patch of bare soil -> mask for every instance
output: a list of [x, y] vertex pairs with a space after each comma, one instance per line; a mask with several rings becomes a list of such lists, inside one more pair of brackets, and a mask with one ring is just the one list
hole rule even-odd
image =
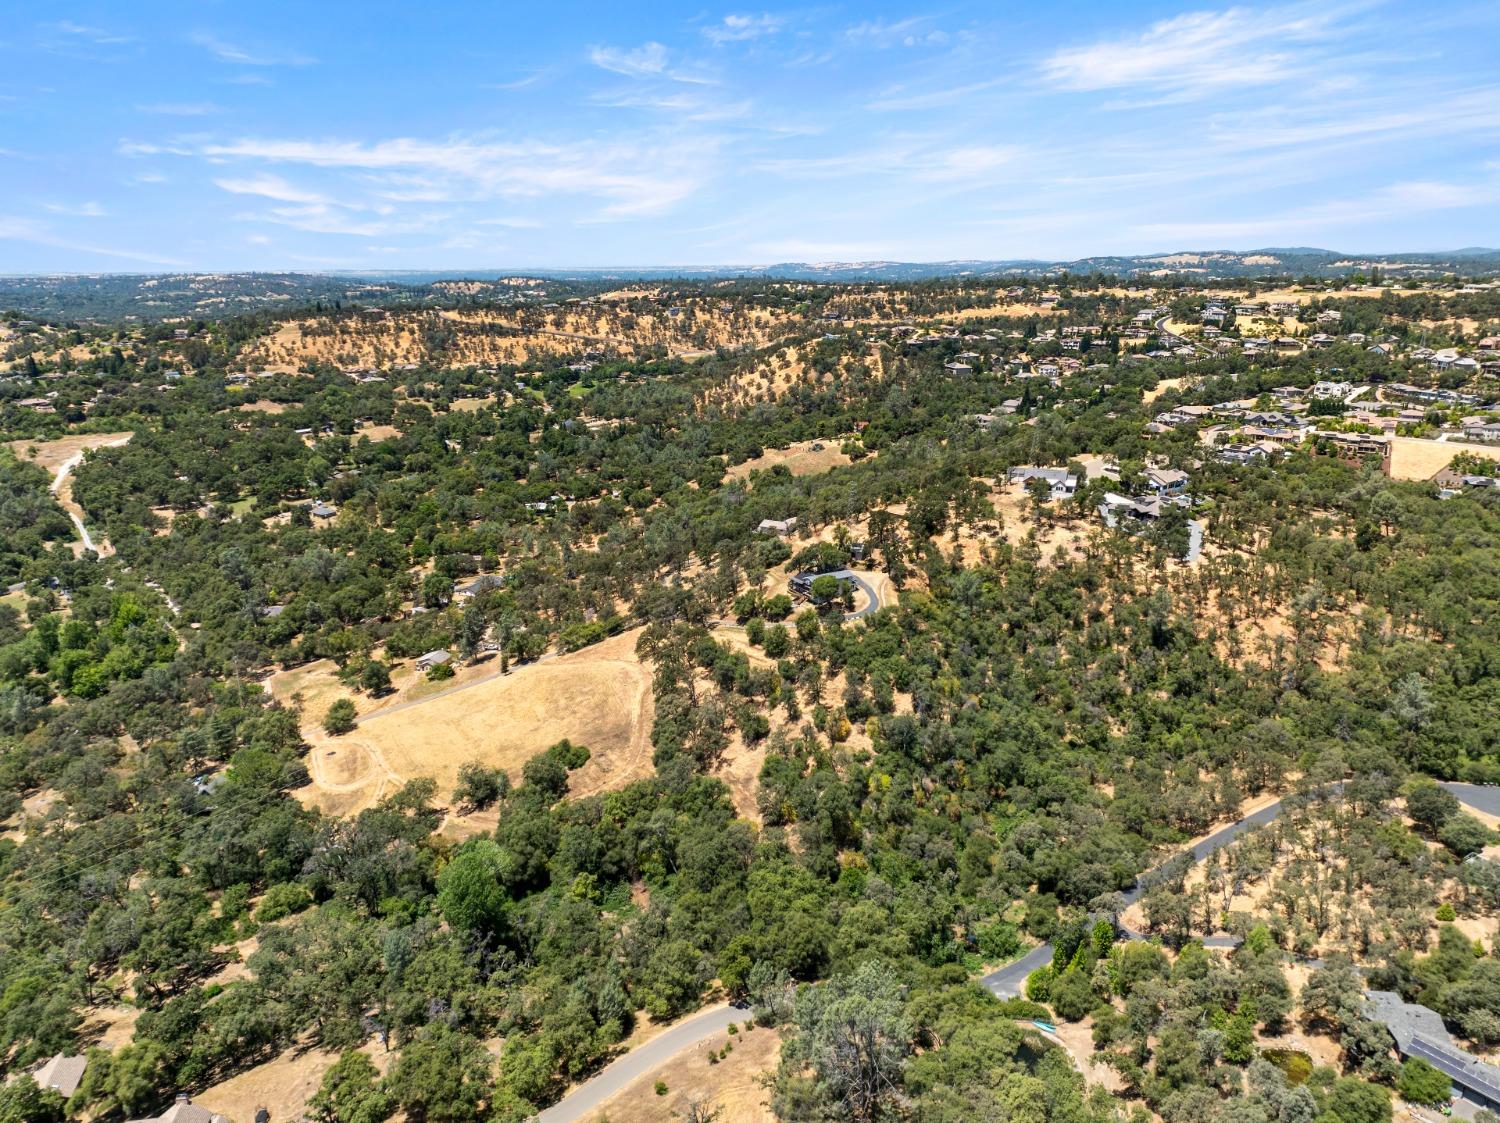
[[[723, 1034], [686, 1050], [671, 1061], [639, 1078], [606, 1101], [591, 1120], [606, 1119], [611, 1123], [658, 1123], [683, 1117], [694, 1100], [720, 1110], [716, 1123], [775, 1123], [768, 1105], [769, 1094], [760, 1082], [762, 1077], [774, 1070], [778, 1062], [781, 1037], [776, 1029], [757, 1028], [735, 1035]], [[716, 1064], [709, 1064], [708, 1055], [733, 1046]], [[655, 1089], [658, 1080], [667, 1086], [666, 1095], [657, 1095]]]
[[842, 450], [838, 440], [809, 440], [795, 443], [784, 449], [768, 449], [760, 456], [730, 468], [726, 474], [728, 479], [746, 479], [752, 472], [770, 469], [778, 465], [785, 466], [793, 476], [816, 475], [853, 462]]

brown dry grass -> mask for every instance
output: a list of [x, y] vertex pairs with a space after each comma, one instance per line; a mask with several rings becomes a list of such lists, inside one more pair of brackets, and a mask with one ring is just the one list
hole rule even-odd
[[[808, 441], [796, 442], [785, 449], [768, 449], [760, 456], [730, 468], [726, 474], [728, 479], [745, 479], [754, 471], [767, 470], [778, 465], [784, 465], [793, 476], [815, 475], [852, 463], [851, 458], [842, 451], [838, 440]], [[813, 444], [821, 445], [821, 449], [813, 450]]]
[[[291, 1120], [301, 1118], [306, 1103], [318, 1089], [325, 1073], [338, 1059], [338, 1054], [317, 1049], [292, 1049], [263, 1064], [251, 1068], [193, 1097], [193, 1102], [239, 1123], [253, 1119], [257, 1108], [263, 1106], [269, 1109], [272, 1120]], [[383, 1074], [395, 1055], [385, 1052], [377, 1043], [362, 1048]]]
[[517, 781], [525, 761], [563, 738], [590, 748], [592, 759], [570, 777], [570, 792], [577, 797], [618, 788], [649, 773], [651, 765], [649, 733], [653, 712], [649, 673], [634, 654], [638, 632], [630, 632], [570, 655], [549, 659], [500, 675], [496, 666], [470, 681], [427, 698], [420, 697], [426, 682], [419, 682], [367, 718], [351, 733], [329, 738], [318, 727], [303, 727], [311, 746], [309, 762], [313, 783], [300, 794], [305, 802], [342, 815], [373, 805], [411, 778], [429, 777], [437, 781], [440, 794], [452, 793], [460, 766], [472, 760], [506, 771]]
[[283, 413], [289, 408], [288, 404], [267, 400], [257, 400], [257, 401], [241, 403], [234, 408], [241, 412], [252, 412], [276, 415]]
[[[721, 1110], [717, 1123], [775, 1123], [767, 1103], [769, 1096], [759, 1079], [774, 1070], [778, 1062], [781, 1037], [775, 1029], [758, 1028], [735, 1035], [722, 1034], [683, 1052], [666, 1064], [641, 1077], [607, 1100], [587, 1123], [606, 1118], [612, 1123], [659, 1123], [681, 1117], [694, 1099]], [[717, 1064], [708, 1063], [708, 1053], [731, 1043], [734, 1049]], [[669, 1093], [658, 1097], [653, 1089], [657, 1080], [666, 1083]]]
[[1394, 436], [1392, 442], [1390, 477], [1400, 480], [1428, 480], [1448, 465], [1458, 453], [1470, 453], [1500, 461], [1500, 446], [1453, 442], [1443, 442], [1410, 437]]
[[98, 434], [78, 434], [47, 441], [19, 440], [8, 442], [8, 446], [19, 459], [28, 460], [53, 473], [79, 453], [127, 441], [133, 435], [130, 431]]
[[313, 317], [289, 321], [245, 347], [241, 357], [246, 368], [295, 373], [311, 360], [347, 367], [382, 366], [414, 362], [431, 362], [447, 365], [525, 363], [551, 355], [573, 355], [603, 344], [634, 354], [659, 345], [676, 354], [769, 342], [797, 321], [790, 313], [767, 308], [749, 308], [733, 313], [721, 312], [715, 299], [683, 301], [683, 315], [671, 316], [664, 307], [631, 310], [612, 303], [582, 304], [559, 309], [539, 321], [512, 309], [418, 310], [395, 312], [378, 321]]

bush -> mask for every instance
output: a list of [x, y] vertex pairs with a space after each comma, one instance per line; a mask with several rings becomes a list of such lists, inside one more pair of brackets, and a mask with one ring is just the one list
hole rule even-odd
[[274, 884], [266, 893], [255, 913], [255, 919], [262, 923], [272, 923], [285, 917], [299, 912], [308, 907], [312, 902], [311, 894], [300, 884], [293, 882]]
[[1055, 978], [1050, 985], [1048, 999], [1060, 1018], [1072, 1022], [1079, 1021], [1098, 1005], [1098, 1001], [1092, 990], [1088, 976], [1081, 969], [1070, 967]]
[[1441, 922], [1452, 922], [1456, 920], [1456, 913], [1454, 908], [1451, 903], [1443, 902], [1436, 911], [1436, 919]]
[[1045, 1005], [1019, 997], [1000, 1000], [996, 1011], [1001, 1018], [1038, 1020], [1051, 1023], [1054, 1015]]
[[1289, 1085], [1294, 1087], [1304, 1084], [1311, 1075], [1314, 1067], [1311, 1057], [1303, 1051], [1284, 1049], [1273, 1049], [1260, 1052], [1263, 1058], [1280, 1070]]
[[340, 735], [348, 732], [354, 728], [357, 714], [353, 701], [347, 698], [340, 698], [333, 703], [326, 715], [323, 722], [324, 730], [331, 735]]
[[1452, 1085], [1448, 1076], [1420, 1058], [1410, 1058], [1402, 1064], [1397, 1084], [1398, 1090], [1403, 1099], [1411, 1103], [1432, 1106], [1446, 1103], [1452, 1095]]
[[1457, 857], [1466, 858], [1483, 850], [1495, 837], [1494, 833], [1475, 817], [1469, 814], [1461, 812], [1453, 815], [1443, 823], [1438, 833], [1440, 841]]
[[503, 770], [487, 768], [477, 761], [470, 761], [460, 767], [454, 794], [457, 800], [476, 809], [487, 808], [508, 793], [510, 785], [508, 776]]
[[1050, 995], [1055, 976], [1054, 970], [1050, 964], [1045, 964], [1029, 974], [1025, 984], [1025, 993], [1027, 998], [1035, 1002], [1045, 1002], [1049, 1000]]
[[768, 599], [763, 606], [763, 613], [766, 618], [775, 621], [783, 620], [790, 614], [793, 604], [790, 596], [782, 593]]
[[978, 934], [977, 940], [980, 951], [988, 962], [995, 963], [1007, 961], [1015, 957], [1021, 950], [1023, 945], [1018, 931], [1014, 925], [1002, 920], [983, 928]]
[[778, 624], [767, 629], [764, 636], [764, 648], [766, 655], [774, 659], [778, 659], [787, 654], [790, 649], [790, 637], [785, 627]]
[[454, 677], [455, 672], [450, 663], [437, 663], [430, 666], [426, 673], [427, 680], [435, 682], [448, 680]]
[[668, 1086], [665, 1081], [657, 1080], [654, 1086], [654, 1091], [657, 1096], [665, 1096], [668, 1092]]

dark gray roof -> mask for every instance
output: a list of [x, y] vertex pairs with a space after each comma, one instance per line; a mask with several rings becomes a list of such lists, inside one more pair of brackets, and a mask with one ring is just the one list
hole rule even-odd
[[1405, 1052], [1414, 1038], [1419, 1035], [1446, 1043], [1450, 1038], [1440, 1016], [1428, 1007], [1406, 1002], [1397, 993], [1382, 991], [1367, 991], [1365, 995], [1367, 1013], [1370, 1018], [1387, 1026], [1400, 1049]]

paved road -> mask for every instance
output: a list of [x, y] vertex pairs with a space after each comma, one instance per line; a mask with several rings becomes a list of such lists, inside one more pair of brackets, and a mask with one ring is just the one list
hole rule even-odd
[[536, 1123], [570, 1123], [590, 1116], [608, 1098], [635, 1080], [675, 1057], [679, 1053], [707, 1039], [724, 1033], [730, 1023], [747, 1021], [750, 1012], [722, 1004], [681, 1022], [640, 1047], [620, 1057], [557, 1103], [536, 1115]]
[[[577, 1123], [597, 1108], [606, 1098], [686, 1049], [723, 1031], [730, 1022], [745, 1020], [748, 1012], [721, 1005], [678, 1024], [644, 1046], [620, 1058], [537, 1117], [537, 1123]], [[1049, 943], [1029, 950], [1023, 957], [977, 980], [994, 994], [1004, 997], [1020, 994], [1029, 973], [1052, 960], [1053, 948]], [[1279, 800], [1213, 833], [1187, 850], [1196, 863], [1248, 831], [1272, 821], [1281, 811], [1283, 801]], [[1463, 802], [1482, 810], [1500, 813], [1500, 787], [1449, 783], [1443, 785]], [[1237, 943], [1232, 937], [1212, 936], [1203, 941], [1208, 947], [1232, 947]], [[1138, 900], [1145, 890], [1139, 882], [1123, 895], [1128, 906]], [[1343, 789], [1341, 782], [1329, 786], [1330, 793]]]
[[[1033, 949], [1020, 959], [981, 978], [980, 983], [998, 996], [1021, 995], [1027, 974], [1052, 960], [1053, 948], [1049, 943]], [[1245, 832], [1269, 822], [1280, 812], [1282, 801], [1278, 800], [1236, 822], [1224, 827], [1197, 843], [1189, 850], [1194, 862], [1202, 861], [1211, 853], [1231, 842]], [[1139, 881], [1122, 895], [1127, 907], [1140, 899], [1144, 892], [1143, 884]], [[1234, 946], [1234, 940], [1226, 937], [1210, 937], [1204, 941], [1207, 946]], [[1127, 931], [1127, 935], [1138, 935]]]
[[1453, 782], [1443, 782], [1442, 786], [1462, 802], [1473, 808], [1490, 815], [1500, 816], [1500, 786], [1492, 785], [1481, 785]]

